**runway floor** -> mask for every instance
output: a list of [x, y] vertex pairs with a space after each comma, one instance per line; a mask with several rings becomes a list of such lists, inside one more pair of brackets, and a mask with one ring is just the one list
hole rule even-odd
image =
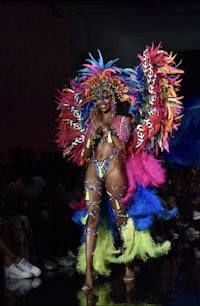
[[36, 279], [10, 280], [3, 280], [1, 287], [1, 298], [0, 305], [5, 306], [52, 306], [56, 305], [60, 306], [99, 305], [105, 306], [132, 305], [138, 305], [142, 306], [151, 305], [185, 305], [189, 306], [196, 305], [200, 305], [200, 254], [199, 247], [200, 237], [194, 237], [182, 242], [178, 239], [172, 240], [172, 249], [170, 253], [158, 259], [150, 260], [146, 263], [138, 261], [135, 262], [136, 277], [133, 283], [124, 284], [123, 279], [123, 265], [113, 265], [110, 278], [99, 278], [96, 282], [93, 289], [86, 294], [80, 290], [84, 280], [84, 276], [77, 273], [75, 267], [64, 267], [56, 271], [43, 271], [41, 277]]

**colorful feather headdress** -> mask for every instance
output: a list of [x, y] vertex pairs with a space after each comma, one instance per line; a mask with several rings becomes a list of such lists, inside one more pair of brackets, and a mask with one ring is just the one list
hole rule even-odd
[[90, 59], [85, 60], [89, 63], [83, 65], [82, 69], [78, 70], [77, 75], [70, 83], [71, 88], [64, 88], [57, 96], [59, 116], [58, 119], [58, 131], [56, 141], [64, 156], [80, 165], [84, 164], [85, 161], [82, 152], [87, 136], [87, 129], [90, 122], [90, 110], [95, 107], [96, 100], [103, 98], [104, 91], [113, 96], [113, 113], [115, 110], [115, 100], [119, 103], [128, 102], [129, 106], [128, 112], [132, 119], [131, 121], [133, 138], [132, 144], [128, 148], [129, 153], [133, 153], [136, 150], [142, 150], [156, 152], [165, 150], [169, 151], [169, 142], [174, 130], [177, 130], [182, 116], [183, 106], [181, 100], [184, 97], [178, 96], [181, 80], [179, 75], [185, 72], [177, 67], [175, 61], [175, 56], [162, 49], [160, 44], [155, 48], [153, 43], [151, 47], [147, 46], [142, 55], [137, 55], [140, 61], [137, 67], [131, 68], [121, 68], [115, 65], [117, 59], [111, 60], [105, 63], [99, 49], [98, 52], [99, 57], [96, 61], [89, 52]]

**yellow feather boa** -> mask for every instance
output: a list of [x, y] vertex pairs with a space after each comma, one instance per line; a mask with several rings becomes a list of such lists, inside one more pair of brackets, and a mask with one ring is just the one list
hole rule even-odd
[[[94, 269], [100, 274], [105, 276], [109, 276], [111, 272], [109, 265], [111, 263], [124, 263], [132, 261], [135, 259], [140, 259], [146, 261], [150, 258], [156, 258], [160, 256], [164, 255], [168, 253], [171, 247], [170, 241], [166, 241], [163, 243], [156, 243], [151, 236], [150, 231], [148, 230], [137, 231], [134, 227], [133, 220], [129, 218], [126, 225], [123, 229], [123, 234], [122, 232], [125, 247], [125, 251], [122, 253], [116, 249], [111, 231], [107, 228], [105, 223], [103, 221], [98, 230], [98, 235], [94, 252], [93, 263]], [[79, 273], [85, 274], [86, 268], [85, 243], [81, 243], [83, 244], [79, 248], [77, 258], [77, 264], [76, 266]]]

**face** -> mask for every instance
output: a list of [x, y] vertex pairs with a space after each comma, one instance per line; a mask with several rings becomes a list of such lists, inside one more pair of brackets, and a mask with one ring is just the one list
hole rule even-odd
[[103, 95], [97, 99], [96, 102], [96, 107], [102, 111], [104, 113], [106, 113], [110, 111], [111, 109], [111, 102], [112, 96], [110, 95], [105, 91], [101, 94]]

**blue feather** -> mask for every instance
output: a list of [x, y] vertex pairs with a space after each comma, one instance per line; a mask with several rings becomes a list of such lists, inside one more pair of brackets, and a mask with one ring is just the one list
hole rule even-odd
[[97, 49], [99, 56], [98, 63], [101, 68], [104, 68], [104, 63], [102, 55], [99, 49]]
[[176, 208], [174, 208], [171, 210], [166, 210], [159, 212], [157, 217], [159, 218], [157, 219], [162, 219], [169, 220], [171, 218], [176, 216], [178, 212], [178, 208], [174, 207]]
[[73, 221], [79, 225], [83, 225], [81, 221], [81, 218], [85, 217], [87, 214], [87, 210], [77, 210], [72, 217], [72, 221]]
[[154, 220], [152, 215], [148, 215], [150, 216], [147, 216], [143, 218], [134, 218], [134, 223], [135, 229], [139, 231], [144, 230], [150, 228], [153, 224]]
[[[110, 68], [115, 68], [116, 69], [115, 65], [114, 67], [113, 64], [120, 59], [117, 59], [119, 58], [112, 60], [108, 61], [105, 65], [105, 69]], [[118, 67], [117, 69], [119, 69]]]
[[131, 218], [133, 218], [134, 224], [136, 229], [139, 230], [147, 229], [148, 228], [152, 225], [155, 218], [167, 220], [173, 217], [177, 214], [177, 208], [171, 209], [173, 210], [168, 210], [163, 207], [159, 198], [156, 194], [155, 190], [151, 188], [145, 188], [140, 185], [138, 185], [138, 186], [133, 199], [131, 203], [129, 204], [128, 209], [128, 213]]
[[86, 61], [88, 61], [92, 63], [92, 64], [99, 65], [97, 59], [96, 61], [90, 52], [88, 53], [91, 59], [86, 59]]

